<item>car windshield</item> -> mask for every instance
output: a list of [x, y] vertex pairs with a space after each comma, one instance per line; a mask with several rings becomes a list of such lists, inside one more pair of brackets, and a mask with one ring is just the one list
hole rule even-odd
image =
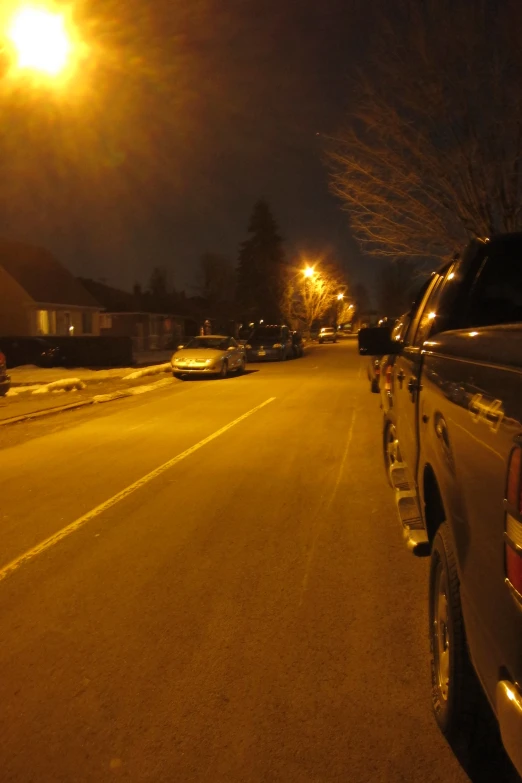
[[281, 337], [281, 329], [278, 327], [264, 327], [255, 330], [251, 335], [250, 339], [253, 340], [265, 339], [269, 340], [273, 339], [277, 339]]
[[203, 349], [226, 350], [228, 346], [228, 338], [218, 337], [204, 336], [206, 337], [196, 337], [191, 339], [184, 347], [190, 349]]

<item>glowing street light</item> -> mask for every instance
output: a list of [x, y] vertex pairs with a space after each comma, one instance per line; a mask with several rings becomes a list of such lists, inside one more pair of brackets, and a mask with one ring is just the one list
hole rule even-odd
[[304, 276], [307, 278], [311, 278], [315, 275], [315, 271], [313, 267], [307, 266], [303, 271]]
[[339, 293], [337, 296], [337, 299], [340, 301], [344, 299], [344, 295], [343, 293]]
[[70, 64], [73, 51], [73, 43], [68, 32], [64, 15], [41, 7], [27, 5], [20, 8], [15, 12], [8, 23], [7, 30], [7, 37], [13, 48], [17, 67], [22, 70], [28, 70], [54, 78], [62, 74]]

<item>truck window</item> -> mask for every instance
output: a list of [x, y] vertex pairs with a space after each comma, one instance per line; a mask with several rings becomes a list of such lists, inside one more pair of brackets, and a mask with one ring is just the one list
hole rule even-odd
[[522, 322], [522, 246], [511, 243], [499, 248], [492, 248], [490, 253], [485, 258], [475, 286], [471, 294], [469, 309], [465, 321], [465, 327], [478, 327]]
[[448, 273], [454, 268], [454, 264], [446, 267], [439, 273], [435, 274], [418, 310], [418, 315], [416, 320], [416, 324], [413, 324], [409, 335], [412, 345], [420, 347], [424, 342], [433, 332], [437, 330], [438, 304], [440, 300], [445, 281], [448, 277]]

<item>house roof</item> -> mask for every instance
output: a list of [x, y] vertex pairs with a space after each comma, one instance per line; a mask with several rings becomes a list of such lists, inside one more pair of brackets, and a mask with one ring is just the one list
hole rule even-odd
[[81, 285], [94, 297], [101, 303], [106, 311], [110, 312], [131, 313], [142, 312], [141, 303], [138, 297], [133, 293], [114, 288], [102, 282], [87, 278], [78, 278]]
[[0, 264], [5, 270], [26, 292], [36, 303], [95, 308], [101, 309], [100, 304], [81, 284], [51, 253], [42, 248], [0, 239]]
[[102, 304], [107, 313], [117, 315], [157, 315], [178, 319], [191, 318], [191, 315], [177, 314], [164, 306], [165, 302], [156, 303], [150, 293], [138, 291], [132, 293], [118, 289], [96, 280], [79, 277], [78, 279], [85, 289]]

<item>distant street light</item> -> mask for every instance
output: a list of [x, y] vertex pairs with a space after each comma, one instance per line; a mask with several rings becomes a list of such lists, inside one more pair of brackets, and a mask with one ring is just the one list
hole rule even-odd
[[339, 293], [337, 296], [338, 301], [339, 300], [343, 300], [344, 299], [344, 295], [343, 293]]
[[22, 5], [12, 16], [8, 22], [6, 32], [6, 36], [12, 48], [15, 60], [14, 64], [18, 69], [31, 71], [54, 79], [63, 74], [71, 64], [74, 47], [71, 36], [67, 28], [65, 16], [61, 13], [46, 9], [40, 6]]
[[304, 276], [307, 278], [311, 278], [315, 275], [315, 271], [313, 267], [307, 266], [303, 271]]

